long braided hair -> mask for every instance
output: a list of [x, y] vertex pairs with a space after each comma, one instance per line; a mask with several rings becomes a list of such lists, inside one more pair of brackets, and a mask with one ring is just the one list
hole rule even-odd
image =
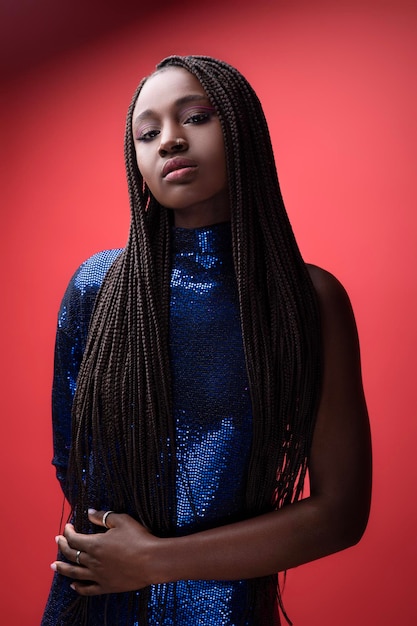
[[[297, 245], [282, 200], [269, 133], [260, 102], [248, 82], [236, 69], [221, 61], [206, 56], [170, 56], [157, 65], [157, 72], [176, 65], [190, 71], [200, 82], [219, 117], [224, 137], [230, 202], [233, 254], [238, 289], [242, 332], [253, 414], [253, 436], [246, 492], [246, 517], [280, 508], [299, 499], [303, 491], [321, 386], [321, 343], [319, 314], [315, 291]], [[87, 516], [88, 505], [129, 513], [157, 536], [175, 535], [176, 504], [175, 499], [176, 455], [172, 408], [168, 340], [170, 264], [169, 243], [172, 218], [169, 211], [160, 205], [148, 190], [137, 167], [132, 128], [132, 114], [145, 78], [134, 95], [128, 111], [125, 138], [125, 159], [131, 210], [131, 225], [127, 246], [108, 272], [96, 301], [73, 406], [73, 425], [70, 464], [72, 514], [78, 531], [91, 531]], [[150, 590], [129, 594], [128, 611], [145, 622]], [[253, 608], [270, 582], [262, 578], [251, 582], [251, 603]], [[79, 615], [88, 612], [87, 599]]]

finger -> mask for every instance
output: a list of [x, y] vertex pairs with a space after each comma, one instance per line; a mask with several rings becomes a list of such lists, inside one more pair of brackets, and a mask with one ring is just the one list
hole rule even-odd
[[91, 596], [100, 595], [105, 593], [97, 583], [91, 582], [87, 583], [79, 582], [74, 581], [70, 586], [74, 591], [83, 596]]
[[74, 526], [70, 523], [66, 523], [64, 529], [64, 538], [67, 542], [70, 547], [77, 549], [82, 549], [82, 547], [78, 545], [79, 541], [83, 542], [83, 537], [87, 537], [81, 533], [77, 533], [74, 528]]
[[[70, 548], [76, 550], [80, 550], [83, 552], [90, 552], [91, 548], [95, 541], [95, 534], [90, 534], [80, 533], [76, 532], [73, 525], [69, 523], [65, 525], [63, 538], [67, 543]], [[59, 536], [59, 540], [60, 538], [63, 536]], [[59, 544], [61, 546], [61, 540]]]
[[83, 566], [81, 567], [77, 565], [58, 560], [51, 564], [51, 569], [56, 572], [62, 575], [72, 579], [75, 581], [86, 581], [89, 583], [93, 583], [93, 574], [89, 568]]
[[92, 536], [79, 533], [76, 532], [71, 524], [67, 524], [65, 528], [64, 535], [59, 535], [55, 538], [59, 549], [61, 552], [67, 559], [80, 565], [85, 565], [80, 561], [82, 553], [84, 561], [87, 556], [87, 553], [91, 547]]
[[106, 510], [108, 511], [100, 510], [102, 511], [97, 511], [93, 509], [88, 509], [88, 516], [90, 521], [95, 524], [104, 527], [108, 529], [115, 527], [115, 519], [117, 516], [116, 512]]
[[55, 540], [60, 551], [61, 552], [67, 556], [68, 551], [71, 550], [66, 537], [63, 535], [59, 535], [55, 537]]
[[81, 555], [87, 553], [83, 553], [80, 549], [70, 547], [67, 540], [64, 536], [57, 536], [56, 541], [61, 554], [70, 561], [75, 562], [78, 566], [82, 566], [83, 564], [81, 561]]

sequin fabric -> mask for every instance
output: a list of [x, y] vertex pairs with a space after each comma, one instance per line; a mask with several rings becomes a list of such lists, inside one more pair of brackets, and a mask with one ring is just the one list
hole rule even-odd
[[[237, 289], [233, 266], [230, 225], [226, 223], [204, 228], [173, 230], [170, 312], [170, 346], [178, 467], [176, 485], [178, 534], [186, 534], [239, 519], [243, 515], [246, 478], [252, 431], [251, 410], [240, 325]], [[79, 366], [85, 345], [89, 321], [97, 292], [109, 267], [119, 254], [120, 250], [101, 252], [92, 257], [81, 266], [70, 282], [59, 312], [55, 357], [55, 373], [53, 391], [54, 454], [53, 463], [64, 490], [71, 431], [71, 406]], [[253, 626], [260, 621], [247, 616], [247, 581], [184, 581], [152, 587], [149, 608], [149, 625], [156, 626]], [[68, 579], [55, 575], [42, 626], [69, 625], [61, 615], [74, 597]], [[121, 622], [112, 620], [113, 596], [92, 598], [88, 626], [118, 626]], [[158, 600], [164, 596], [163, 616], [158, 608]], [[131, 626], [142, 626], [137, 621]]]

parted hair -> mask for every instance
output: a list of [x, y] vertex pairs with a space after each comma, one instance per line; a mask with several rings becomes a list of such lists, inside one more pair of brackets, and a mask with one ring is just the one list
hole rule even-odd
[[[157, 73], [176, 65], [190, 72], [199, 80], [218, 116], [224, 137], [230, 202], [233, 255], [239, 299], [241, 325], [253, 416], [253, 436], [247, 480], [244, 518], [283, 507], [299, 499], [304, 486], [321, 387], [321, 344], [319, 310], [315, 291], [296, 242], [281, 195], [269, 133], [260, 101], [246, 79], [234, 68], [224, 62], [205, 56], [170, 56], [156, 66]], [[72, 442], [69, 473], [72, 513], [77, 531], [91, 531], [87, 516], [88, 506], [129, 513], [157, 536], [175, 535], [176, 505], [175, 499], [176, 455], [170, 379], [169, 338], [170, 239], [173, 215], [151, 195], [137, 167], [131, 117], [145, 78], [137, 88], [128, 111], [125, 138], [125, 160], [131, 212], [131, 224], [127, 245], [108, 272], [97, 297], [73, 405]], [[149, 589], [130, 595], [128, 614], [146, 620]], [[267, 587], [265, 579], [253, 580], [250, 603], [252, 611]], [[80, 614], [86, 615], [89, 600], [85, 600]]]

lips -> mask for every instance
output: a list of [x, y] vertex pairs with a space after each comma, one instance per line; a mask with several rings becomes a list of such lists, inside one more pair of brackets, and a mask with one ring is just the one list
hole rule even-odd
[[169, 174], [174, 171], [187, 168], [196, 168], [197, 164], [193, 161], [189, 159], [182, 157], [174, 157], [166, 161], [162, 169], [162, 177], [165, 178]]

